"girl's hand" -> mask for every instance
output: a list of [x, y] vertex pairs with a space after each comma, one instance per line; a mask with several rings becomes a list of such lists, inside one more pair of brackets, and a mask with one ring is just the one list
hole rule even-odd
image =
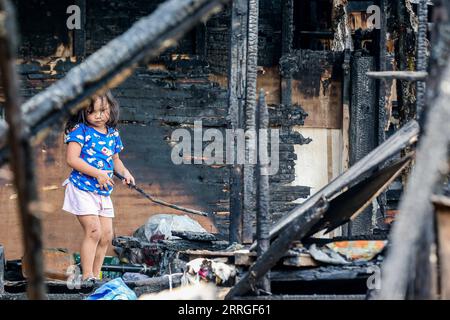
[[130, 184], [135, 185], [135, 180], [134, 178], [128, 170], [126, 170], [125, 169], [124, 174], [123, 184], [128, 184], [128, 185]]
[[100, 170], [99, 174], [96, 177], [100, 186], [100, 189], [104, 189], [106, 190], [108, 189], [108, 185], [111, 186], [115, 185], [113, 179], [109, 177], [108, 173], [110, 173], [113, 171]]

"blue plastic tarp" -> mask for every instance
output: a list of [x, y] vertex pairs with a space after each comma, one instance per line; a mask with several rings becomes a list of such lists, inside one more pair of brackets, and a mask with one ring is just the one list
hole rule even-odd
[[121, 278], [117, 278], [106, 283], [100, 287], [92, 294], [85, 300], [137, 300], [137, 297], [133, 290], [128, 287]]

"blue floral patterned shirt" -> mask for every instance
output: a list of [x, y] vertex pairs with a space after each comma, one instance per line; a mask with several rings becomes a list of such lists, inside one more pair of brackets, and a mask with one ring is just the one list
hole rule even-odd
[[[80, 157], [82, 159], [90, 165], [101, 170], [109, 170], [113, 171], [114, 167], [113, 159], [112, 158], [114, 154], [118, 153], [123, 149], [123, 145], [119, 133], [116, 129], [108, 128], [108, 132], [106, 134], [102, 133], [91, 127], [83, 123], [79, 123], [65, 136], [65, 143], [76, 142], [82, 146]], [[108, 185], [108, 189], [101, 189], [96, 178], [82, 173], [74, 169], [69, 178], [73, 185], [82, 190], [93, 192], [97, 194], [109, 196], [114, 188]], [[113, 173], [108, 174], [112, 177]]]

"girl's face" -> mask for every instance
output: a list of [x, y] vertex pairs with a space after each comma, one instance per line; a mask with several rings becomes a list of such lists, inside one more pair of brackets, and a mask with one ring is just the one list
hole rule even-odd
[[91, 126], [99, 128], [104, 128], [108, 122], [110, 113], [110, 109], [108, 101], [106, 97], [97, 97], [94, 102], [93, 109], [93, 110], [87, 112], [87, 121]]

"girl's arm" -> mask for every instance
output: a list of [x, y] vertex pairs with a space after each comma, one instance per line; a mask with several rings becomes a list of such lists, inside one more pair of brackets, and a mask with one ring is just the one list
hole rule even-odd
[[69, 166], [78, 171], [85, 174], [93, 177], [97, 179], [100, 185], [100, 188], [103, 189], [106, 185], [110, 185], [110, 186], [114, 185], [114, 181], [108, 176], [108, 172], [112, 172], [113, 171], [100, 170], [90, 165], [84, 161], [80, 157], [81, 149], [81, 145], [77, 142], [69, 142], [67, 149], [66, 161]]
[[120, 158], [118, 153], [117, 153], [113, 155], [113, 159], [115, 171], [116, 171], [120, 174], [125, 178], [124, 183], [131, 184], [129, 183], [135, 184], [135, 179], [124, 165]]

